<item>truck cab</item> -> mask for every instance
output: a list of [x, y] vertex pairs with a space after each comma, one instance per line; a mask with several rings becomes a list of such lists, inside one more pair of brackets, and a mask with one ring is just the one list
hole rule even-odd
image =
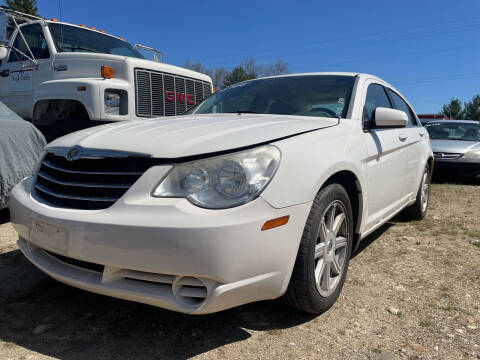
[[54, 20], [29, 19], [16, 27], [1, 52], [3, 58], [0, 67], [0, 100], [23, 118], [31, 121], [51, 139], [84, 128], [108, 122], [127, 120], [138, 120], [155, 117], [180, 115], [208, 96], [212, 93], [212, 82], [210, 77], [190, 70], [155, 61], [146, 60], [136, 48], [123, 39], [83, 25], [74, 25]]

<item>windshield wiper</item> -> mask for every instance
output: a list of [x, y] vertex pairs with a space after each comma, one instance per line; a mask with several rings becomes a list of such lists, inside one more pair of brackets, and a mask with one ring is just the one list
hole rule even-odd
[[231, 112], [226, 112], [229, 113], [235, 113], [239, 114], [246, 113], [258, 114], [259, 113], [255, 111], [245, 110], [238, 110]]
[[78, 46], [63, 46], [61, 47], [62, 51], [64, 49], [79, 50], [83, 50], [92, 52], [96, 52], [98, 51], [89, 48]]

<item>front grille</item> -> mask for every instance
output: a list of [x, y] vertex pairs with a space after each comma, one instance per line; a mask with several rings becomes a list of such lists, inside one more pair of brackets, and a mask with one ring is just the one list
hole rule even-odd
[[169, 116], [180, 115], [210, 95], [212, 91], [211, 84], [207, 82], [170, 74], [141, 69], [135, 69], [136, 110], [136, 115], [140, 117], [146, 117]]
[[49, 152], [43, 160], [37, 175], [35, 189], [36, 195], [54, 206], [66, 208], [92, 210], [105, 209], [114, 204], [137, 180], [147, 169], [159, 163], [159, 159], [136, 157], [114, 158], [86, 158], [70, 161], [63, 157]]
[[463, 155], [460, 153], [450, 153], [438, 152], [434, 152], [434, 158], [439, 159], [457, 159], [461, 157]]

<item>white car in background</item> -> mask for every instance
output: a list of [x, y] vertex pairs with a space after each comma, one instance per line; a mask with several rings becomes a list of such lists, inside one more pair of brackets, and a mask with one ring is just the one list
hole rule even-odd
[[391, 85], [371, 75], [347, 73], [313, 73], [272, 77], [243, 82], [213, 94], [185, 116], [161, 120], [156, 119], [105, 125], [68, 135], [49, 144], [36, 172], [14, 188], [11, 201], [11, 219], [20, 236], [18, 244], [25, 256], [40, 269], [59, 281], [94, 292], [192, 314], [211, 313], [254, 301], [283, 297], [294, 307], [310, 313], [323, 313], [335, 302], [343, 286], [353, 246], [402, 210], [414, 219], [423, 219], [427, 210], [433, 157], [427, 133], [404, 98]]

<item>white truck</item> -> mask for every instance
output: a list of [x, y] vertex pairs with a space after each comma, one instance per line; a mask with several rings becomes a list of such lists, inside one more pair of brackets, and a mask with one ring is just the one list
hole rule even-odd
[[[60, 22], [54, 19], [47, 20], [0, 8], [0, 100], [24, 119], [31, 121], [51, 139], [84, 128], [104, 123], [125, 120], [137, 120], [154, 117], [179, 115], [201, 101], [212, 93], [212, 82], [210, 77], [190, 70], [166, 64], [157, 60], [159, 51], [139, 44], [133, 46], [122, 38], [107, 34], [102, 30]], [[137, 49], [154, 50], [154, 61], [146, 60]]]

